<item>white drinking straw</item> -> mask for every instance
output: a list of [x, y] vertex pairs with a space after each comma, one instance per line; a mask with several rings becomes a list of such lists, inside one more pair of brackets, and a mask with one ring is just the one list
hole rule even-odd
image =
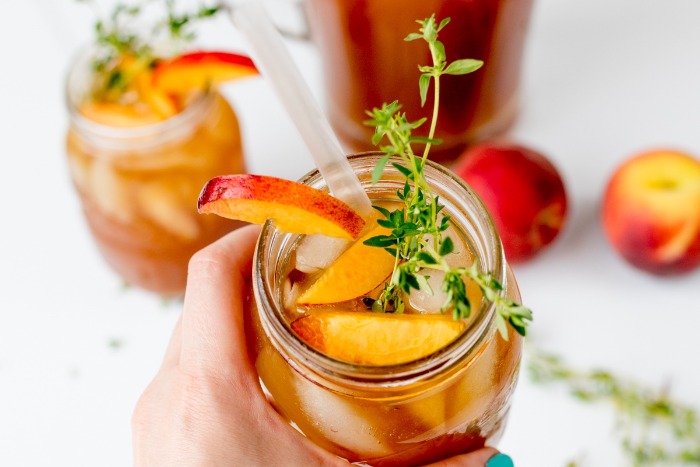
[[231, 6], [230, 11], [234, 25], [246, 38], [251, 48], [253, 58], [262, 75], [269, 80], [296, 126], [312, 156], [319, 171], [334, 196], [344, 201], [363, 217], [368, 216], [372, 210], [369, 199], [352, 169], [329, 123], [314, 98], [287, 49], [280, 34], [275, 27], [260, 2], [249, 1], [244, 3], [236, 3]]

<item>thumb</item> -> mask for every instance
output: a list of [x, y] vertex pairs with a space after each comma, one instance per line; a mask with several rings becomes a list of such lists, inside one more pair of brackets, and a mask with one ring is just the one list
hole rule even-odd
[[260, 230], [259, 226], [246, 226], [227, 235], [196, 253], [190, 260], [182, 320], [182, 344], [180, 358], [180, 366], [182, 370], [191, 374], [207, 374], [239, 378], [241, 364], [248, 365], [245, 342], [243, 319], [246, 303], [245, 299], [250, 283], [253, 251]]

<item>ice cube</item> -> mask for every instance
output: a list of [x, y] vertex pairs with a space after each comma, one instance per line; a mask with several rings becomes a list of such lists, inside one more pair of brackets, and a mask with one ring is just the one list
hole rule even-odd
[[451, 429], [455, 429], [468, 423], [472, 423], [480, 420], [482, 425], [492, 416], [485, 416], [499, 409], [499, 405], [503, 405], [512, 387], [507, 377], [497, 375], [501, 371], [506, 371], [507, 362], [501, 361], [498, 352], [500, 337], [496, 336], [491, 340], [483, 343], [481, 348], [474, 353], [474, 359], [460, 377], [455, 379], [447, 391], [445, 408], [448, 419], [447, 426]]
[[283, 304], [286, 309], [294, 309], [298, 298], [301, 294], [302, 290], [299, 282], [292, 282], [288, 277], [284, 280], [283, 287]]
[[139, 200], [141, 210], [147, 217], [161, 228], [182, 239], [191, 240], [197, 237], [200, 229], [196, 219], [196, 214], [190, 204], [182, 201], [172, 187], [158, 183], [148, 183], [139, 186]]
[[409, 306], [416, 311], [423, 314], [436, 314], [440, 313], [441, 308], [446, 299], [446, 294], [441, 289], [444, 276], [444, 272], [437, 270], [426, 270], [421, 273], [426, 277], [430, 290], [418, 290], [412, 289], [409, 299]]
[[364, 416], [374, 412], [367, 408], [363, 408], [359, 399], [352, 401], [346, 400], [341, 396], [318, 386], [305, 379], [297, 378], [295, 381], [296, 391], [301, 409], [312, 419], [315, 426], [328, 440], [366, 458], [380, 457], [389, 454], [390, 450], [382, 436], [388, 434], [382, 429], [380, 420], [373, 420]]
[[[417, 439], [413, 438], [406, 442], [421, 442], [441, 434], [440, 430], [445, 428], [445, 420], [446, 414], [445, 410], [446, 404], [446, 392], [441, 390], [425, 396], [418, 400], [413, 400], [405, 404], [404, 407], [412, 419], [411, 422], [422, 428], [421, 429]], [[431, 433], [430, 437], [422, 437], [426, 432]]]
[[317, 272], [330, 266], [342, 253], [350, 244], [349, 240], [338, 238], [333, 238], [322, 235], [307, 235], [300, 243], [296, 250], [296, 269], [307, 274]]
[[90, 175], [90, 191], [87, 196], [91, 196], [93, 200], [101, 211], [106, 215], [125, 223], [130, 221], [133, 217], [133, 208], [130, 201], [126, 181], [120, 177], [115, 171], [109, 161], [102, 158], [96, 158], [92, 167]]
[[452, 254], [446, 256], [446, 260], [449, 266], [454, 267], [468, 267], [474, 262], [474, 256], [471, 250], [465, 242], [463, 236], [451, 225], [443, 234], [443, 237], [450, 237], [454, 245], [454, 249]]
[[494, 388], [498, 386], [494, 369], [499, 367], [496, 345], [487, 342], [482, 344], [482, 348], [475, 352], [474, 360], [463, 369], [461, 374], [446, 387], [434, 394], [427, 397], [419, 403], [415, 402], [409, 405], [412, 415], [418, 418], [429, 429], [404, 442], [408, 443], [421, 443], [447, 433], [463, 433], [468, 426], [478, 425], [482, 428], [500, 420], [493, 412], [501, 409], [506, 399], [496, 397]]

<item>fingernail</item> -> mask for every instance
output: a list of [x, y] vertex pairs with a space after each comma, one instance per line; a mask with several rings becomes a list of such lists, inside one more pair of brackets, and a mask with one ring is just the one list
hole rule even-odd
[[486, 463], [486, 467], [514, 467], [514, 464], [510, 456], [502, 453], [499, 453], [490, 458]]

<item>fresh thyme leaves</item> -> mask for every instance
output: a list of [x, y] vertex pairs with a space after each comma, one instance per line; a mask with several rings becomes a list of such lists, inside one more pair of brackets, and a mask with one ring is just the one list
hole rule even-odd
[[447, 64], [445, 50], [443, 43], [437, 40], [439, 32], [450, 22], [450, 18], [444, 18], [437, 27], [434, 15], [423, 21], [417, 21], [421, 26], [418, 33], [409, 34], [404, 40], [409, 41], [422, 39], [426, 41], [429, 47], [433, 64], [432, 66], [418, 66], [422, 73], [419, 79], [419, 88], [421, 100], [421, 105], [425, 105], [431, 79], [434, 83], [435, 104], [433, 110], [429, 139], [424, 150], [423, 159], [427, 157], [432, 142], [430, 140], [433, 136], [436, 128], [439, 107], [440, 83], [440, 76], [445, 74], [452, 75], [462, 75], [476, 71], [483, 65], [483, 61], [471, 59], [460, 59]]
[[533, 381], [540, 383], [561, 383], [567, 386], [573, 396], [584, 402], [606, 402], [612, 404], [615, 409], [616, 427], [622, 449], [633, 466], [638, 467], [700, 465], [700, 414], [693, 408], [671, 399], [666, 390], [655, 391], [636, 382], [620, 378], [607, 371], [596, 370], [588, 371], [577, 371], [567, 366], [560, 357], [531, 349], [528, 353], [528, 370]]
[[[531, 310], [504, 297], [501, 284], [492, 277], [479, 271], [476, 263], [468, 268], [452, 268], [448, 265], [446, 257], [454, 252], [454, 244], [450, 237], [442, 235], [450, 225], [450, 215], [441, 214], [443, 206], [428, 184], [423, 172], [431, 146], [440, 142], [435, 136], [439, 107], [441, 75], [462, 75], [479, 69], [484, 62], [465, 58], [447, 64], [444, 45], [438, 40], [438, 33], [450, 22], [448, 17], [438, 24], [434, 16], [419, 22], [419, 33], [408, 34], [406, 41], [422, 39], [427, 42], [433, 62], [433, 66], [420, 66], [419, 90], [422, 104], [426, 103], [431, 81], [434, 89], [434, 104], [428, 137], [415, 136], [411, 133], [428, 119], [410, 122], [396, 100], [366, 113], [372, 118], [364, 123], [376, 127], [372, 142], [377, 145], [386, 140], [388, 144], [379, 147], [384, 154], [377, 163], [372, 176], [374, 184], [378, 181], [391, 157], [398, 156], [403, 163], [391, 163], [406, 179], [403, 189], [396, 194], [403, 203], [402, 208], [391, 211], [379, 206], [373, 206], [384, 217], [376, 222], [391, 230], [390, 234], [372, 237], [364, 242], [368, 245], [383, 248], [396, 258], [394, 272], [371, 308], [375, 311], [401, 313], [405, 308], [405, 297], [413, 289], [432, 294], [428, 280], [430, 271], [441, 271], [444, 275], [442, 290], [446, 296], [442, 312], [450, 310], [455, 320], [470, 317], [471, 305], [466, 292], [465, 278], [472, 280], [480, 287], [485, 298], [496, 305], [496, 325], [502, 337], [507, 340], [507, 323], [519, 334], [525, 335], [527, 324], [532, 318]], [[422, 156], [416, 156], [411, 143], [425, 144]]]
[[222, 5], [207, 6], [203, 6], [191, 13], [178, 13], [175, 7], [175, 0], [166, 0], [167, 13], [166, 28], [171, 38], [175, 40], [187, 42], [194, 40], [196, 36], [194, 32], [188, 29], [187, 26], [191, 25], [198, 20], [209, 18], [214, 16], [222, 9]]
[[[96, 74], [94, 94], [104, 100], [119, 100], [133, 84], [141, 72], [153, 66], [158, 58], [154, 46], [161, 42], [167, 42], [169, 46], [178, 49], [195, 38], [195, 32], [191, 29], [197, 22], [214, 16], [223, 8], [220, 4], [208, 6], [203, 5], [190, 12], [180, 12], [174, 0], [147, 0], [135, 5], [117, 3], [108, 15], [103, 16], [96, 12], [98, 19], [94, 25], [96, 50], [92, 65]], [[164, 18], [155, 22], [143, 32], [136, 33], [139, 20], [146, 15], [146, 6], [160, 3], [165, 12]], [[95, 5], [92, 0], [77, 0], [83, 3]]]

